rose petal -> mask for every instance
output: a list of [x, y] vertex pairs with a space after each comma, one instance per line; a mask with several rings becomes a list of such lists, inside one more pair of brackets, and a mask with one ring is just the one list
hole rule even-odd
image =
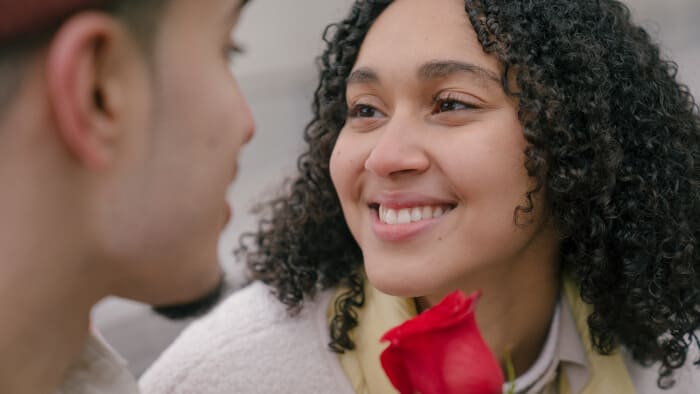
[[390, 341], [389, 347], [381, 354], [382, 365], [391, 382], [401, 393], [442, 394], [472, 393], [477, 394], [501, 394], [503, 375], [499, 363], [484, 341], [477, 326], [474, 313], [474, 304], [480, 293], [474, 293], [466, 298], [461, 292], [453, 292], [440, 303], [412, 319], [389, 331], [382, 337], [382, 341]]

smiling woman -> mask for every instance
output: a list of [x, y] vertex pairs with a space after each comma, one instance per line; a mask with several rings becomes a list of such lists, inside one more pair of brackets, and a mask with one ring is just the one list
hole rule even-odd
[[[628, 10], [620, 1], [536, 0], [526, 2], [453, 0], [357, 1], [346, 19], [327, 30], [327, 48], [322, 58], [321, 80], [314, 99], [314, 118], [306, 130], [307, 151], [299, 159], [299, 173], [284, 196], [269, 203], [259, 231], [246, 237], [240, 251], [259, 282], [230, 298], [217, 312], [188, 331], [144, 379], [148, 387], [165, 387], [163, 380], [177, 381], [185, 392], [208, 392], [193, 383], [216, 380], [225, 390], [244, 392], [286, 392], [385, 393], [393, 390], [379, 364], [381, 334], [433, 306], [454, 290], [483, 293], [475, 314], [483, 339], [504, 368], [513, 361], [516, 393], [655, 393], [667, 388], [684, 394], [700, 382], [700, 373], [694, 365], [700, 316], [700, 116], [692, 95], [676, 79], [676, 64], [662, 59], [646, 32], [632, 23]], [[203, 337], [225, 332], [226, 345], [207, 350], [200, 347]], [[223, 367], [228, 375], [213, 377], [209, 370]], [[276, 371], [272, 380], [259, 371]], [[338, 355], [328, 356], [326, 341]], [[286, 315], [283, 305], [299, 314]]]

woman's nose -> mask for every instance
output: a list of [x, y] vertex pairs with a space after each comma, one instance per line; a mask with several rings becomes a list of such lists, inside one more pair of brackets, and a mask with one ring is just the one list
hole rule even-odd
[[418, 130], [407, 121], [392, 120], [385, 126], [369, 154], [364, 165], [365, 169], [380, 177], [390, 177], [395, 174], [414, 172], [423, 172], [429, 168], [430, 164], [429, 158], [424, 149]]

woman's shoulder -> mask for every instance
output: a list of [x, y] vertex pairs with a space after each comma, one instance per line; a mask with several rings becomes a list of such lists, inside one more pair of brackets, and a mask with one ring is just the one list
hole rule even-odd
[[221, 393], [228, 392], [257, 393], [294, 392], [325, 392], [330, 385], [339, 387], [335, 392], [344, 392], [343, 386], [348, 385], [334, 355], [328, 348], [328, 332], [326, 321], [326, 311], [333, 291], [320, 292], [313, 300], [306, 301], [302, 310], [296, 314], [290, 314], [285, 306], [275, 298], [268, 286], [257, 281], [230, 296], [213, 311], [187, 328], [142, 377], [140, 383], [143, 393]]

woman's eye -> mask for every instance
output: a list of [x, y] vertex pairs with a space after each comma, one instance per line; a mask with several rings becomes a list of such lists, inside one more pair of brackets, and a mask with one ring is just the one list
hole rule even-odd
[[459, 110], [468, 108], [462, 103], [457, 101], [451, 100], [443, 100], [438, 102], [437, 108], [438, 112], [445, 112]]
[[351, 108], [348, 112], [348, 116], [351, 118], [372, 118], [379, 117], [382, 115], [378, 110], [373, 107], [369, 105], [363, 104], [357, 104]]
[[477, 107], [454, 99], [447, 99], [437, 99], [435, 103], [434, 112], [437, 113], [447, 112], [454, 111], [472, 109]]
[[475, 109], [479, 108], [475, 105], [470, 103], [468, 98], [463, 98], [464, 94], [459, 94], [452, 92], [442, 92], [433, 97], [433, 114], [437, 114], [445, 112], [449, 112]]

